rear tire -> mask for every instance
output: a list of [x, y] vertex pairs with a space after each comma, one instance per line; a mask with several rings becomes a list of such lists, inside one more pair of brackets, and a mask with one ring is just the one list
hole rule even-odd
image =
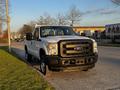
[[29, 61], [29, 63], [32, 62], [32, 55], [30, 55], [27, 51], [26, 49], [25, 53], [25, 57], [28, 63]]

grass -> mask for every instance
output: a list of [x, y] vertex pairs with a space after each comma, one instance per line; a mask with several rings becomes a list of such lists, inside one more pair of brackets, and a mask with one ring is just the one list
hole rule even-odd
[[43, 79], [36, 70], [34, 70], [29, 66], [23, 62], [21, 61], [17, 58], [13, 56], [6, 51], [7, 50], [6, 47], [0, 47], [0, 90], [54, 90], [54, 88]]

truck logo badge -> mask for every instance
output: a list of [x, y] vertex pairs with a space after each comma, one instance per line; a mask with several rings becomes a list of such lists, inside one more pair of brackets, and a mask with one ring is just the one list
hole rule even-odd
[[82, 47], [76, 47], [73, 49], [77, 51], [82, 50]]

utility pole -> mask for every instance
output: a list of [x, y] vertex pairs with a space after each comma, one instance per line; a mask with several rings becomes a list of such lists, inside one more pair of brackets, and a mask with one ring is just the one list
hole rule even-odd
[[8, 0], [6, 0], [6, 18], [7, 26], [8, 36], [8, 40], [9, 52], [11, 52], [11, 47], [10, 34], [10, 20], [9, 13], [8, 4]]

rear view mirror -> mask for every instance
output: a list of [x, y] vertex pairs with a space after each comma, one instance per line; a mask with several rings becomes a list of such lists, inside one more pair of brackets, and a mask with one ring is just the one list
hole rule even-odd
[[32, 33], [26, 33], [26, 40], [32, 40]]

